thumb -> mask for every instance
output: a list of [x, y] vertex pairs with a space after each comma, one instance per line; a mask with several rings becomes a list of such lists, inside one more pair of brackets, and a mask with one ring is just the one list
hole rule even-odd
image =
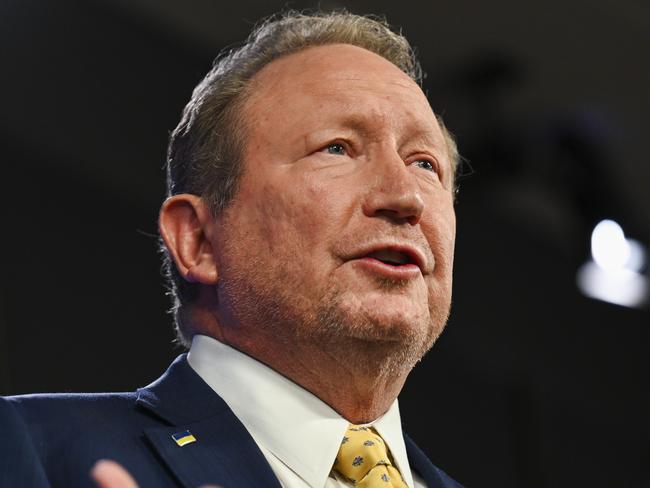
[[91, 476], [97, 484], [99, 488], [138, 488], [137, 484], [130, 474], [119, 464], [110, 460], [99, 460], [93, 467], [91, 471]]

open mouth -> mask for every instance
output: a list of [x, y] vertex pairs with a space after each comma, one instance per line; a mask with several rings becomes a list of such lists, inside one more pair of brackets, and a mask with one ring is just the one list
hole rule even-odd
[[384, 249], [372, 252], [365, 256], [367, 258], [374, 259], [391, 266], [404, 266], [416, 263], [412, 256], [406, 253], [390, 249]]
[[427, 274], [427, 262], [426, 258], [420, 250], [416, 247], [409, 245], [390, 243], [384, 244], [378, 243], [361, 249], [355, 254], [347, 259], [354, 262], [368, 273], [383, 276], [394, 280], [405, 281], [416, 279]]

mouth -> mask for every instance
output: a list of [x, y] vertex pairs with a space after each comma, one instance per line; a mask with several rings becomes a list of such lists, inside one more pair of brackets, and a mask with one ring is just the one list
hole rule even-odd
[[373, 259], [377, 260], [387, 265], [394, 266], [401, 266], [413, 264], [417, 265], [416, 260], [409, 253], [392, 249], [383, 249], [371, 252], [364, 256], [364, 258]]
[[369, 271], [391, 278], [401, 280], [411, 279], [424, 274], [426, 260], [421, 252], [415, 248], [408, 246], [391, 246], [377, 246], [362, 252], [357, 255], [352, 259], [365, 267]]

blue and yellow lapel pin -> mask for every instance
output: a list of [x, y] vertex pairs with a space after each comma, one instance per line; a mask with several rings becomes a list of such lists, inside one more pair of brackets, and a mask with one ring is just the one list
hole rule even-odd
[[182, 432], [176, 433], [171, 436], [178, 446], [182, 447], [186, 445], [198, 441], [188, 430]]

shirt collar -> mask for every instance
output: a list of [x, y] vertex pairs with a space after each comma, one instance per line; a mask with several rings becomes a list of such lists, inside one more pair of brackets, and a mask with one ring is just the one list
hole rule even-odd
[[[309, 486], [324, 487], [349, 422], [311, 393], [262, 363], [243, 353], [208, 336], [196, 335], [193, 340], [188, 359], [189, 364], [198, 374], [229, 406], [259, 445], [268, 450], [305, 481]], [[414, 486], [402, 433], [398, 403], [396, 399], [387, 412], [374, 422], [370, 423], [378, 432], [389, 447], [394, 460], [408, 486]]]

